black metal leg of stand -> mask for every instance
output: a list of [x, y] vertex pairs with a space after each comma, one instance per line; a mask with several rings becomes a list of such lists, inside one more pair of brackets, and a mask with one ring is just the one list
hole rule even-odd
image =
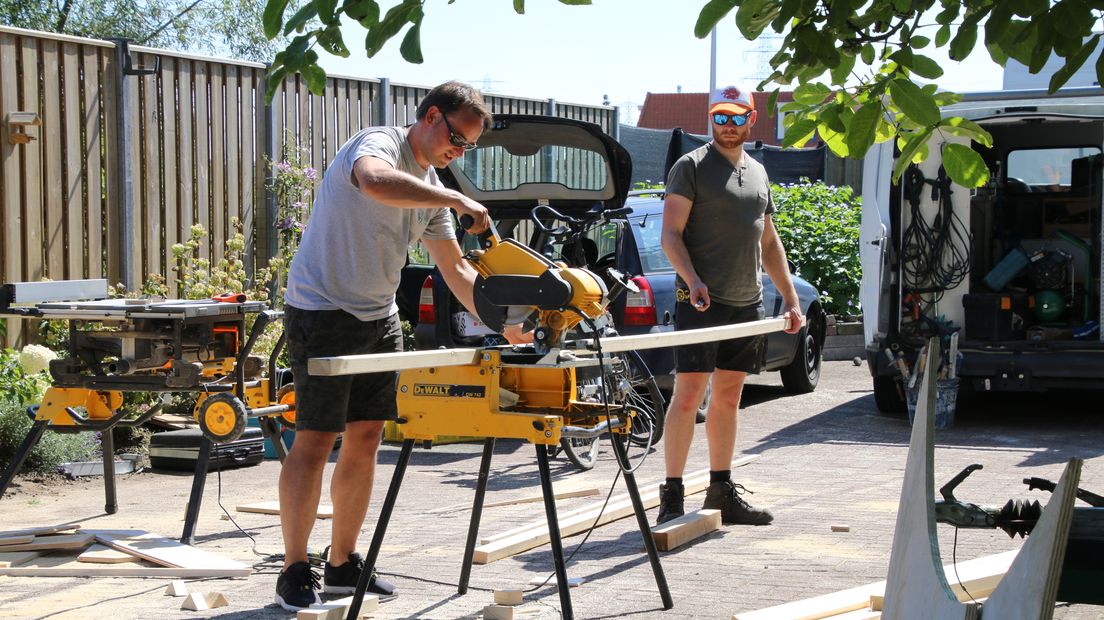
[[201, 436], [200, 448], [197, 460], [193, 483], [186, 511], [184, 528], [180, 540], [181, 544], [193, 545], [195, 527], [202, 500], [206, 477], [208, 472], [212, 443], [207, 437]]
[[274, 450], [281, 464], [285, 461], [288, 451], [286, 445], [283, 440], [283, 436], [279, 424], [270, 416], [266, 416], [258, 419], [261, 430], [264, 437], [272, 442]]
[[362, 602], [375, 567], [392, 511], [397, 500], [397, 495], [415, 443], [414, 439], [405, 439], [403, 444], [387, 494], [375, 529], [370, 547], [348, 611], [347, 620], [357, 620]]
[[19, 471], [33, 448], [40, 439], [49, 423], [47, 420], [40, 420], [33, 423], [27, 435], [16, 451], [3, 476], [3, 478], [0, 482], [0, 499], [3, 496], [14, 477]]
[[556, 511], [554, 491], [552, 484], [546, 445], [536, 444], [537, 457], [540, 474], [540, 478], [554, 561], [558, 592], [561, 605], [561, 615], [564, 620], [573, 620], [573, 612], [571, 602], [562, 544]]
[[115, 481], [113, 428], [109, 428], [101, 431], [101, 444], [103, 463], [103, 472], [105, 492], [105, 512], [108, 514], [115, 514], [118, 509], [116, 494], [116, 486]]
[[477, 480], [477, 484], [464, 555], [464, 559], [458, 589], [459, 594], [466, 594], [473, 561], [474, 549], [476, 544], [481, 516], [489, 475], [489, 467], [496, 439], [488, 436], [485, 440], [483, 455]]
[[614, 437], [612, 441], [618, 460], [623, 466], [623, 473], [628, 491], [634, 510], [660, 594], [664, 610], [673, 608], [673, 602], [663, 570], [659, 560], [657, 549], [635, 479], [635, 475], [630, 470], [625, 445], [619, 438]]

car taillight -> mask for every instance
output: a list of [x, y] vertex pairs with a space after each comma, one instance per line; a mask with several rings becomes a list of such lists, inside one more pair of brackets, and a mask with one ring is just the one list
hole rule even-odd
[[433, 280], [432, 276], [427, 276], [422, 285], [419, 297], [418, 316], [418, 323], [424, 323], [431, 324], [436, 322], [433, 286]]
[[632, 278], [633, 283], [638, 287], [639, 292], [627, 292], [624, 316], [624, 324], [628, 326], [651, 326], [657, 324], [654, 296], [648, 280], [642, 276]]

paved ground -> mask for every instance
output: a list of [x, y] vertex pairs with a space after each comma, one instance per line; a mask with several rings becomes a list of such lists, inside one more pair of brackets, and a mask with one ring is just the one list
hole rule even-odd
[[[772, 508], [777, 520], [769, 527], [728, 527], [661, 558], [676, 605], [664, 613], [634, 521], [626, 519], [597, 529], [568, 566], [568, 574], [588, 581], [572, 591], [575, 614], [581, 618], [729, 618], [731, 614], [868, 583], [885, 577], [909, 434], [907, 421], [876, 414], [867, 371], [847, 361], [826, 363], [820, 388], [813, 395], [785, 396], [775, 374], [762, 377], [746, 391], [737, 452], [760, 457], [734, 475], [754, 491], [753, 502]], [[416, 450], [384, 548], [379, 569], [394, 576], [402, 595], [375, 614], [381, 618], [475, 618], [497, 588], [527, 588], [530, 579], [551, 573], [551, 556], [547, 546], [484, 566], [474, 566], [469, 594], [456, 596], [468, 510], [425, 516], [422, 511], [471, 501], [481, 446], [468, 444]], [[935, 470], [937, 486], [972, 462], [985, 464], [958, 491], [959, 498], [986, 505], [1031, 495], [1046, 502], [1047, 494], [1028, 492], [1019, 480], [1032, 475], [1057, 480], [1068, 457], [1085, 458], [1082, 486], [1104, 493], [1104, 427], [1098, 400], [1071, 394], [1062, 398], [1010, 398], [963, 404], [955, 428], [937, 433]], [[258, 566], [250, 578], [190, 583], [192, 589], [225, 592], [230, 606], [207, 612], [179, 611], [179, 600], [162, 596], [167, 581], [151, 579], [0, 578], [0, 616], [27, 618], [291, 618], [271, 603], [277, 569], [252, 553], [250, 541], [219, 516], [217, 477], [210, 477], [198, 531], [200, 547]], [[102, 516], [102, 488], [98, 482], [84, 482], [28, 493], [27, 483], [0, 503], [0, 529], [75, 520], [98, 528], [141, 528], [171, 536], [179, 535], [189, 487], [189, 477], [144, 472], [119, 480], [120, 513]], [[538, 487], [532, 446], [501, 441], [496, 451], [487, 502], [532, 494]], [[269, 463], [221, 475], [223, 505], [276, 499], [277, 463]], [[943, 561], [967, 559], [1020, 547], [1003, 532], [960, 531], [955, 547], [953, 529], [939, 526]], [[495, 533], [543, 515], [540, 503], [485, 509], [482, 533]], [[255, 540], [260, 554], [282, 551], [276, 517], [234, 514]], [[609, 486], [616, 468], [608, 450], [594, 471], [578, 474], [563, 458], [553, 461], [554, 475]], [[526, 596], [540, 617], [559, 618], [556, 589], [545, 587]], [[398, 452], [396, 445], [384, 448], [375, 495], [381, 500]], [[1101, 617], [1100, 607], [1073, 606], [1058, 608], [1055, 618], [1076, 620]], [[661, 480], [663, 459], [657, 451], [637, 474], [642, 483]], [[705, 467], [703, 428], [699, 426], [691, 470]], [[380, 502], [374, 502], [361, 543], [366, 550]], [[311, 541], [320, 548], [327, 543], [328, 529], [323, 520]], [[562, 509], [572, 509], [595, 498], [563, 500]], [[566, 539], [567, 552], [574, 551], [582, 536]], [[848, 524], [850, 532], [831, 533], [831, 524]], [[701, 495], [687, 501], [688, 510], [697, 508]]]

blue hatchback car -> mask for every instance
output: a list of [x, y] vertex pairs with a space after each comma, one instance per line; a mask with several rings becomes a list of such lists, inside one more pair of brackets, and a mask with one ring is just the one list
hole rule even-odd
[[[663, 195], [660, 191], [631, 191], [625, 204], [632, 208], [627, 227], [632, 233], [622, 235], [617, 262], [626, 273], [641, 274], [634, 279], [640, 291], [636, 293], [627, 293], [614, 309], [614, 320], [620, 333], [626, 335], [674, 330], [675, 296], [675, 272], [660, 245], [663, 214]], [[784, 387], [792, 393], [806, 393], [815, 390], [820, 376], [821, 354], [825, 336], [826, 318], [815, 288], [795, 274], [793, 280], [808, 324], [797, 334], [774, 333], [767, 336], [765, 371], [779, 371]], [[672, 348], [640, 351], [662, 390], [669, 391], [673, 388], [674, 356]], [[764, 305], [767, 317], [780, 316], [782, 312], [782, 298], [768, 275], [762, 273]]]

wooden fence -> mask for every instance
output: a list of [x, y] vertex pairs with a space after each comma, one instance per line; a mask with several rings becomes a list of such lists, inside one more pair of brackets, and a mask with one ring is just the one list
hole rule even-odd
[[[202, 57], [112, 42], [0, 27], [0, 244], [0, 282], [100, 278], [138, 290], [152, 274], [163, 274], [175, 294], [172, 246], [188, 239], [193, 224], [206, 229], [199, 256], [214, 263], [224, 256], [234, 218], [242, 222], [249, 269], [262, 265], [275, 251], [274, 201], [271, 195], [269, 161], [278, 161], [289, 139], [304, 153], [303, 162], [323, 172], [345, 140], [363, 126], [413, 123], [417, 105], [430, 88], [394, 82], [330, 76], [323, 95], [312, 95], [298, 76], [287, 77], [269, 106], [264, 101], [266, 67], [262, 64]], [[552, 115], [595, 122], [616, 135], [617, 109], [487, 94], [492, 112]], [[11, 125], [12, 112], [36, 113], [38, 126]], [[19, 132], [33, 139], [20, 144]]]

